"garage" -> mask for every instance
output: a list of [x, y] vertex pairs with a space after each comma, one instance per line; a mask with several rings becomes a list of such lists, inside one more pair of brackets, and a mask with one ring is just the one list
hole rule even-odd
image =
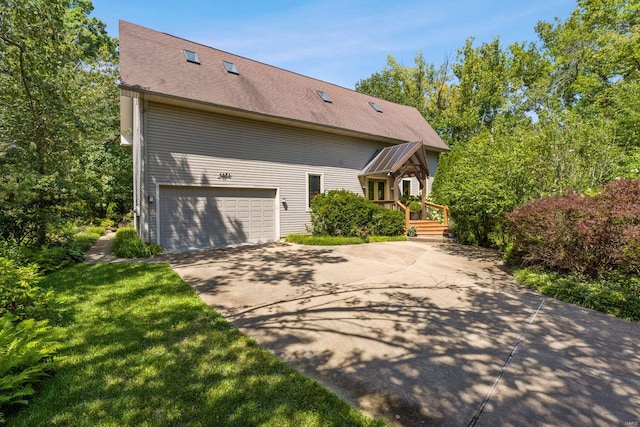
[[181, 251], [200, 248], [217, 247], [249, 243], [254, 244], [276, 240], [276, 189], [259, 189], [161, 186], [159, 190], [158, 217], [160, 244], [170, 251]]

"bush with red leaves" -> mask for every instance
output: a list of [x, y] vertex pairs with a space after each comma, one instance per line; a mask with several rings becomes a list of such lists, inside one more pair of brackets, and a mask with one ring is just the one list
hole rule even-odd
[[613, 271], [635, 274], [640, 274], [640, 180], [624, 179], [607, 183], [597, 194], [586, 196], [571, 191], [563, 196], [552, 196], [527, 203], [506, 216], [509, 231], [513, 241], [513, 248], [518, 257], [526, 264], [538, 265], [562, 272], [572, 272], [591, 277], [599, 277], [605, 273]]

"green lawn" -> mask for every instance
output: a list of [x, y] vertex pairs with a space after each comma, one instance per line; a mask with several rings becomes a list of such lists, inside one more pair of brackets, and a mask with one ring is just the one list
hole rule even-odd
[[49, 275], [41, 285], [54, 287], [62, 312], [58, 333], [63, 345], [55, 359], [56, 373], [42, 385], [33, 401], [20, 412], [8, 415], [8, 425], [165, 426], [183, 425], [250, 426], [254, 425], [303, 426], [385, 425], [380, 421], [373, 421], [313, 381], [299, 374], [264, 350], [204, 304], [190, 287], [165, 264], [132, 263], [128, 264], [81, 264]]

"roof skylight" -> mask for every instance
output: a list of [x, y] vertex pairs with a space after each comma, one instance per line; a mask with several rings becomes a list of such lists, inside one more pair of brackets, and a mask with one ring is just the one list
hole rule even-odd
[[239, 72], [235, 64], [227, 61], [223, 61], [223, 63], [228, 73], [239, 75]]
[[189, 62], [200, 64], [200, 61], [198, 56], [196, 52], [190, 51], [185, 49], [184, 52], [186, 59]]
[[373, 109], [379, 113], [383, 113], [383, 110], [374, 102], [369, 102], [369, 104]]
[[321, 97], [323, 101], [328, 103], [332, 103], [332, 101], [328, 95], [325, 92], [321, 91], [316, 91], [317, 94]]

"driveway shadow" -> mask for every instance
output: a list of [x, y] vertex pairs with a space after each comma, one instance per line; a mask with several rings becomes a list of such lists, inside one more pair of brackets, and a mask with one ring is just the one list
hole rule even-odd
[[[494, 252], [444, 245], [367, 245], [367, 250], [270, 245], [207, 251], [174, 256], [169, 260], [176, 271], [199, 291], [204, 300], [221, 311], [226, 318], [290, 365], [321, 382], [358, 407], [399, 425], [412, 426], [437, 425], [620, 425], [640, 421], [640, 331], [636, 324], [550, 299], [517, 285], [501, 267], [502, 263]], [[318, 280], [321, 271], [352, 273], [355, 258], [362, 270], [379, 271], [378, 265], [398, 254], [407, 254], [407, 247], [419, 252], [415, 260], [399, 268], [395, 263], [391, 273], [353, 281], [325, 281]]]

